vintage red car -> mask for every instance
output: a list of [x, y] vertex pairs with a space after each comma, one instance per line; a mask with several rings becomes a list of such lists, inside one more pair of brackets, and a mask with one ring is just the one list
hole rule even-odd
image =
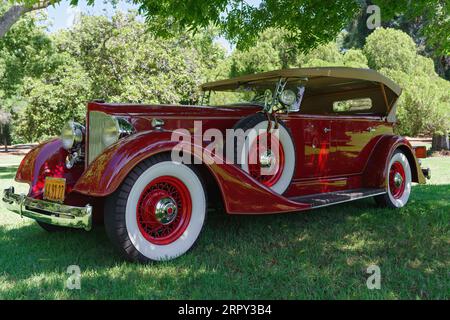
[[[222, 206], [227, 214], [269, 214], [297, 212], [374, 196], [378, 205], [395, 208], [405, 206], [410, 196], [412, 182], [424, 183], [430, 172], [422, 168], [417, 158], [424, 156], [424, 148], [416, 149], [404, 138], [393, 133], [397, 101], [401, 93], [400, 87], [391, 80], [372, 70], [335, 67], [322, 68], [286, 69], [202, 84], [203, 100], [199, 106], [112, 104], [96, 101], [88, 104], [85, 126], [71, 121], [62, 130], [61, 136], [41, 144], [29, 152], [22, 161], [15, 179], [30, 185], [28, 195], [15, 194], [13, 187], [4, 190], [3, 200], [13, 212], [35, 219], [45, 230], [52, 231], [70, 227], [90, 230], [93, 222], [104, 222], [107, 235], [126, 259], [144, 262], [172, 259], [181, 255], [191, 248], [202, 230], [208, 206]], [[210, 106], [208, 100], [229, 101], [226, 105]], [[244, 134], [239, 148], [237, 131]], [[184, 161], [174, 160], [174, 155], [181, 156]]]

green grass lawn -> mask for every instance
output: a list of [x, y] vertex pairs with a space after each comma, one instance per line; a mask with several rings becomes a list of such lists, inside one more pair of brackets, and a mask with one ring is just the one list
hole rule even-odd
[[[195, 248], [177, 260], [145, 266], [123, 262], [110, 245], [103, 228], [99, 227], [90, 232], [76, 231], [48, 234], [31, 220], [9, 213], [0, 204], [0, 299], [11, 299], [223, 299], [446, 299], [450, 297], [450, 157], [426, 159], [423, 163], [431, 167], [433, 176], [432, 184], [415, 186], [408, 206], [399, 210], [377, 209], [372, 199], [368, 199], [304, 213], [267, 216], [230, 216], [217, 212], [210, 213], [203, 232]], [[64, 287], [68, 276], [66, 272], [69, 265], [79, 265], [81, 269], [81, 290], [69, 290]], [[366, 285], [368, 265], [377, 264], [381, 270], [381, 290], [369, 290]], [[0, 165], [0, 188], [14, 184], [13, 179], [17, 166], [6, 166], [3, 161]]]

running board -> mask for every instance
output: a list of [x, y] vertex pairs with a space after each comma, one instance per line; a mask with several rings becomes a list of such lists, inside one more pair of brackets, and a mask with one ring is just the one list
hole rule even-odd
[[317, 208], [347, 202], [374, 196], [381, 195], [386, 193], [386, 189], [379, 189], [364, 188], [360, 189], [357, 189], [341, 191], [326, 193], [303, 196], [298, 197], [290, 198], [290, 200], [301, 203], [310, 204], [312, 208]]

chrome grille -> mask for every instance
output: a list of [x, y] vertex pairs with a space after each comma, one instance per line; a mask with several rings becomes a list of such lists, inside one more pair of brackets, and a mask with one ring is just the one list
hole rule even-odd
[[97, 111], [91, 111], [89, 114], [89, 130], [88, 132], [89, 136], [88, 159], [88, 164], [90, 164], [94, 159], [100, 155], [107, 146], [104, 143], [102, 138], [104, 129], [106, 124], [111, 122], [111, 116], [103, 112]]

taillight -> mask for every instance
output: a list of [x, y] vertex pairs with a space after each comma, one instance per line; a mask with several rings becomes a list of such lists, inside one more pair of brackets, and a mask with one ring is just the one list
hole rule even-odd
[[426, 158], [427, 156], [427, 150], [425, 146], [416, 146], [418, 147], [414, 147], [415, 154], [416, 158]]

